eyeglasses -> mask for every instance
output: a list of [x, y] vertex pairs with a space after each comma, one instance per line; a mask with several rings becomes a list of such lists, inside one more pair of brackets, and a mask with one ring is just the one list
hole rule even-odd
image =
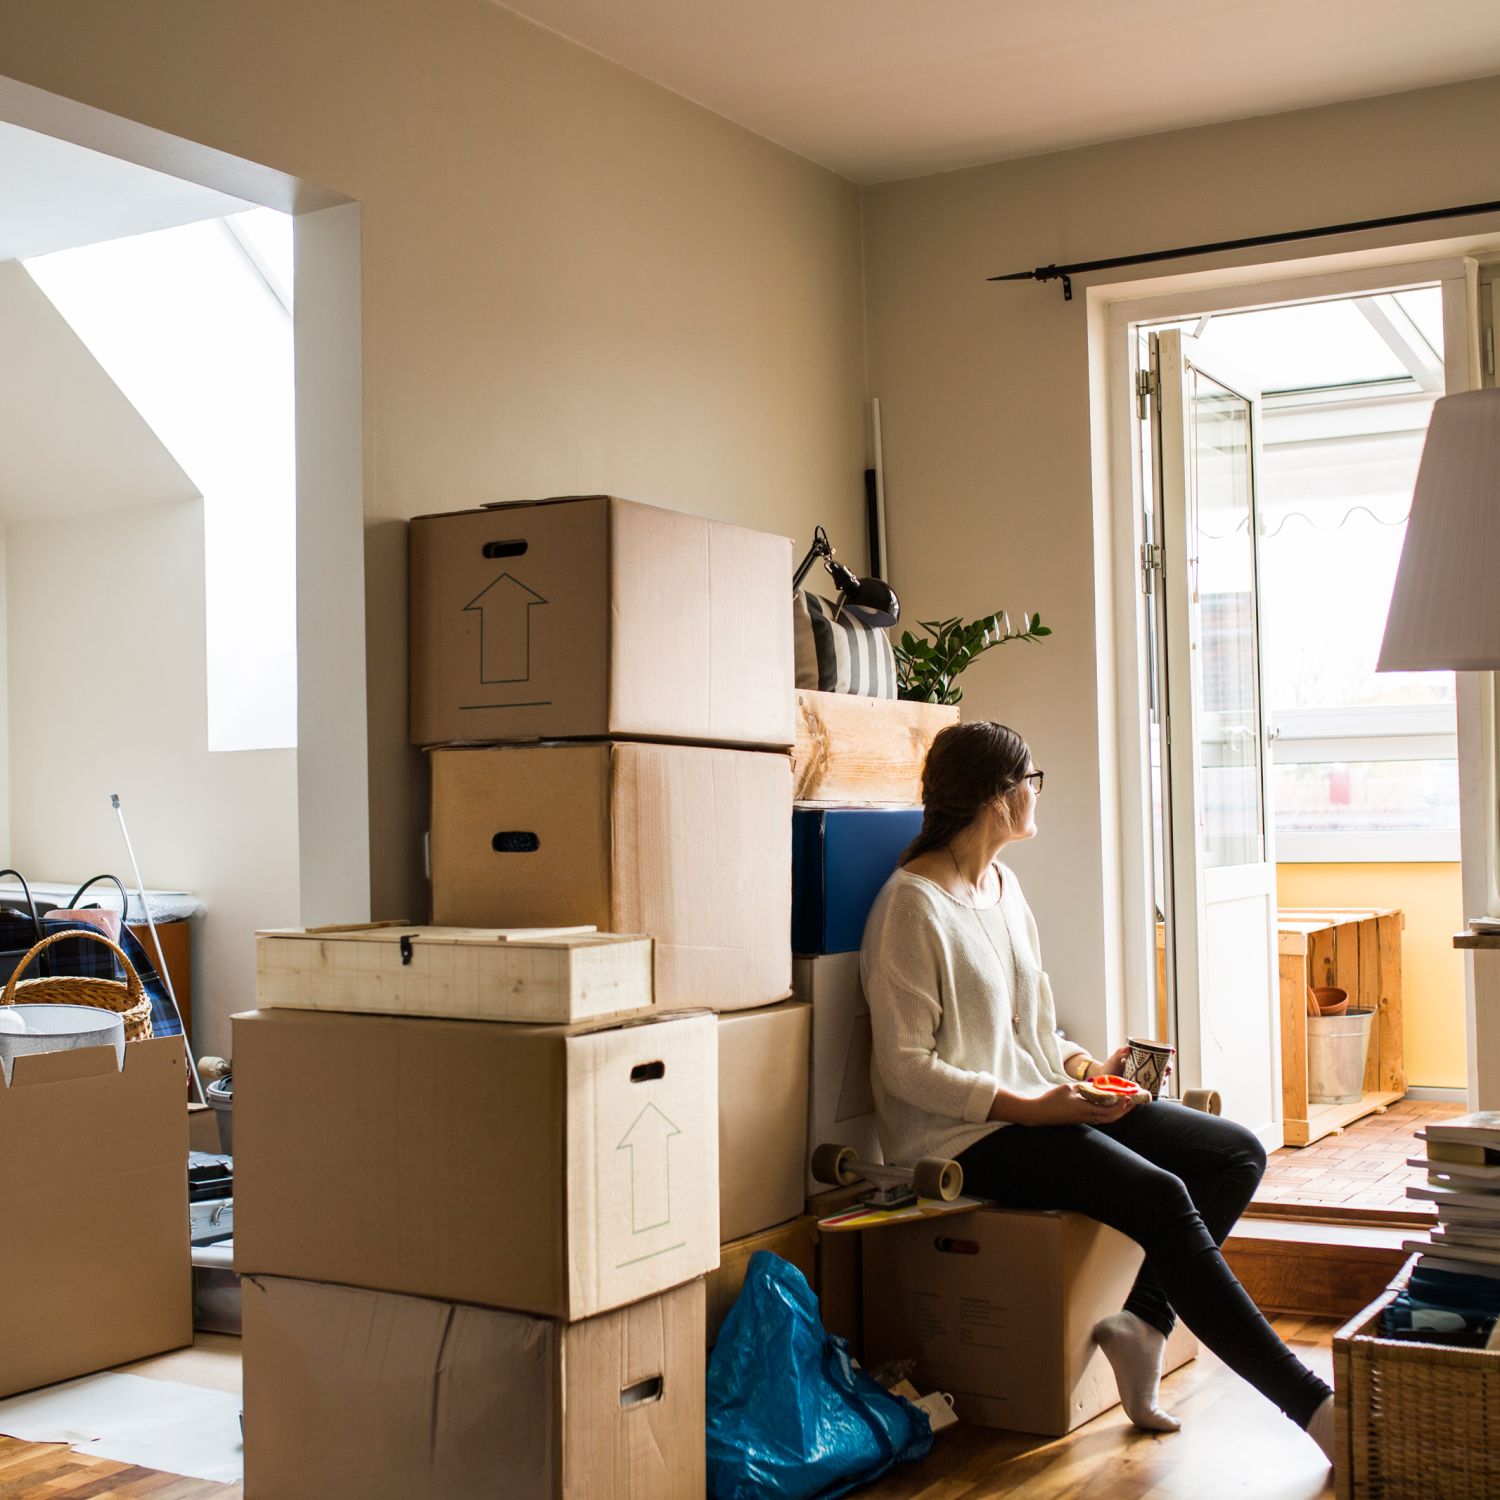
[[1044, 772], [1039, 769], [1025, 774], [1021, 777], [1022, 781], [1032, 782], [1034, 794], [1039, 796], [1043, 790], [1044, 778]]

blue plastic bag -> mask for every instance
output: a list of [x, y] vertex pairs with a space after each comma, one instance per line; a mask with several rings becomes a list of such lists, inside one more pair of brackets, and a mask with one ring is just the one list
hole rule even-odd
[[823, 1330], [816, 1300], [801, 1272], [781, 1258], [762, 1250], [751, 1257], [744, 1285], [724, 1324], [710, 1358], [707, 1379], [707, 1481], [711, 1500], [829, 1500], [881, 1475], [897, 1462], [925, 1457], [933, 1442], [927, 1414], [888, 1392], [851, 1363], [847, 1342]]

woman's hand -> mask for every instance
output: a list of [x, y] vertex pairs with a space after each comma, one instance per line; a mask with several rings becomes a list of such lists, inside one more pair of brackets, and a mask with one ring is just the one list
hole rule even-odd
[[1124, 1071], [1125, 1062], [1131, 1050], [1128, 1042], [1117, 1048], [1100, 1066], [1100, 1073], [1121, 1077], [1125, 1076]]
[[1087, 1097], [1073, 1085], [1059, 1085], [1040, 1096], [1025, 1098], [1000, 1092], [990, 1113], [990, 1118], [1028, 1126], [1046, 1126], [1076, 1124], [1107, 1125], [1121, 1119], [1133, 1106], [1133, 1100], [1096, 1101]]

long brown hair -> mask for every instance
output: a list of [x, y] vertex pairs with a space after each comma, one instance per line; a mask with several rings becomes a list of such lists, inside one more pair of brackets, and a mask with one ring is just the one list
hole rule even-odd
[[899, 859], [903, 866], [920, 855], [946, 845], [988, 805], [1019, 786], [1030, 762], [1030, 750], [1022, 737], [1009, 727], [988, 721], [972, 721], [949, 726], [936, 736], [925, 760], [922, 775], [923, 822], [918, 834]]

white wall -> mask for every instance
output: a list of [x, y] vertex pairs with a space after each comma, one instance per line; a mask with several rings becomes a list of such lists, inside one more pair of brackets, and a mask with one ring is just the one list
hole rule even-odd
[[[1496, 196], [1488, 142], [1500, 117], [1500, 79], [1147, 137], [872, 188], [865, 195], [870, 393], [881, 398], [893, 580], [913, 618], [973, 614], [998, 607], [1038, 609], [1057, 633], [1042, 647], [1008, 646], [977, 665], [965, 679], [965, 716], [999, 718], [1025, 733], [1048, 776], [1038, 841], [1015, 856], [1037, 916], [1064, 1023], [1096, 1050], [1123, 1030], [1115, 725], [1111, 586], [1117, 548], [1130, 542], [1114, 529], [1121, 497], [1109, 495], [1105, 451], [1109, 414], [1092, 382], [1088, 286], [1107, 277], [1079, 277], [1070, 303], [1056, 284], [989, 283], [986, 277], [1027, 268], [1491, 200]], [[1117, 280], [1434, 239], [1463, 232], [1461, 220], [1369, 236], [1136, 268]]]
[[[264, 0], [253, 7], [204, 5], [201, 0], [10, 0], [0, 11], [0, 74], [343, 195], [361, 205], [366, 648], [372, 909], [378, 917], [421, 912], [419, 836], [425, 821], [423, 765], [406, 744], [405, 520], [416, 514], [534, 495], [604, 490], [803, 537], [821, 520], [850, 560], [860, 557], [865, 436], [860, 198], [852, 184], [484, 0]], [[286, 196], [269, 207], [307, 206]]]
[[107, 869], [132, 882], [109, 794], [120, 793], [146, 884], [197, 892], [208, 907], [194, 927], [193, 1036], [200, 1053], [230, 1053], [229, 1015], [254, 1006], [254, 929], [299, 922], [296, 751], [207, 752], [202, 502], [175, 502], [130, 510], [11, 524], [5, 531], [9, 674], [11, 859], [31, 878], [73, 882]]
[[0, 867], [12, 866], [10, 805], [11, 797], [8, 696], [9, 669], [8, 628], [7, 539], [5, 526], [0, 526]]

